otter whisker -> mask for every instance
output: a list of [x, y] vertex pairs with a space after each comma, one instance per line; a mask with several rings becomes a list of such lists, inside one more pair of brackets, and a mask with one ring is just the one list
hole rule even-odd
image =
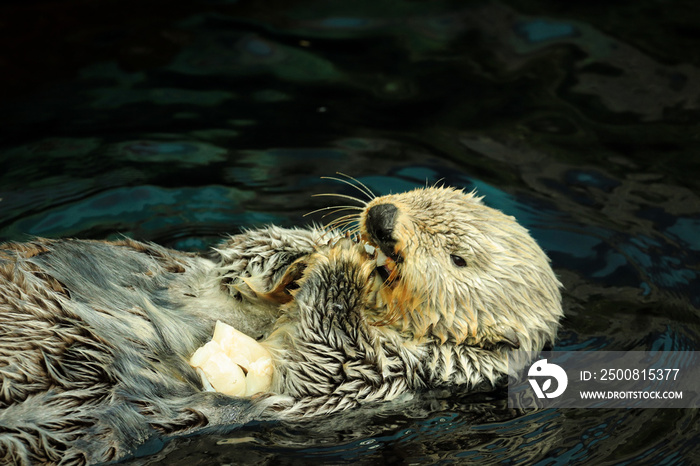
[[[344, 209], [338, 209], [328, 213], [322, 216], [321, 218], [324, 218], [330, 215], [346, 210], [350, 210], [352, 209], [348, 209], [342, 208]], [[357, 215], [353, 215], [356, 217], [357, 217]]]
[[349, 236], [355, 243], [360, 242], [359, 227], [354, 227], [356, 228], [351, 228], [345, 231], [345, 234]]
[[350, 186], [355, 189], [356, 189], [362, 193], [366, 196], [368, 196], [370, 200], [372, 199], [366, 191], [346, 180], [340, 178], [324, 176], [325, 177], [320, 177], [323, 179], [337, 181], [345, 184]]
[[345, 205], [341, 206], [330, 206], [314, 210], [303, 215], [304, 217], [324, 211], [331, 210], [320, 218], [325, 218], [325, 217], [334, 213], [346, 210], [356, 210], [360, 211], [365, 210], [361, 207], [357, 206], [350, 206]]
[[352, 201], [358, 202], [364, 206], [366, 206], [367, 202], [352, 196], [348, 196], [347, 194], [325, 193], [320, 193], [318, 194], [312, 194], [311, 197], [340, 197], [344, 199], [349, 199]]
[[[345, 174], [341, 172], [336, 172], [336, 174], [341, 176], [347, 178], [347, 180], [334, 177], [320, 177], [323, 179], [334, 180], [348, 185], [356, 189], [368, 197], [369, 200], [372, 200], [376, 198], [374, 194], [367, 186], [357, 179], [349, 175]], [[351, 181], [357, 184], [354, 184], [349, 181]]]
[[339, 225], [334, 225], [331, 230], [337, 232], [344, 233], [349, 230], [353, 228], [353, 226], [346, 223], [347, 224]]
[[[351, 232], [359, 230], [359, 225], [357, 225], [357, 220], [360, 216], [353, 214], [349, 214], [333, 220], [322, 226], [326, 230], [323, 236], [324, 238], [327, 234], [340, 233]], [[348, 229], [346, 228], [350, 226], [354, 226]]]
[[[326, 229], [326, 230], [321, 237], [321, 239], [323, 239], [327, 238], [327, 235], [330, 235], [336, 233], [335, 229]], [[325, 226], [324, 228], [326, 228]]]
[[[314, 197], [336, 197], [350, 200], [361, 204], [361, 206], [342, 205], [340, 206], [330, 206], [318, 209], [308, 213], [305, 216], [320, 212], [329, 211], [320, 218], [324, 218], [330, 215], [349, 210], [363, 211], [367, 204], [367, 202], [353, 196], [343, 194], [331, 193], [314, 194]], [[350, 227], [359, 220], [359, 214], [348, 214], [335, 219], [325, 225], [324, 228], [328, 230], [337, 229], [351, 231], [347, 228]], [[333, 177], [322, 177], [322, 179], [328, 179], [340, 182], [348, 185], [356, 189], [371, 200], [375, 197], [370, 190], [362, 183], [347, 175], [338, 172], [337, 174], [353, 181], [359, 184], [359, 186], [345, 179]], [[359, 230], [356, 225], [352, 230]]]
[[370, 199], [376, 199], [376, 196], [369, 187], [360, 181], [360, 180], [346, 174], [342, 173], [337, 173], [340, 175], [344, 176], [357, 183], [363, 188], [368, 195]]
[[354, 220], [359, 219], [359, 215], [355, 214], [348, 214], [338, 217], [330, 222], [331, 223], [340, 222], [338, 221], [347, 220]]
[[320, 194], [315, 194], [311, 196], [314, 197], [338, 197], [348, 199], [359, 203], [366, 207], [367, 203], [367, 202], [352, 196], [342, 194], [332, 193], [318, 193]]
[[349, 225], [356, 224], [358, 216], [350, 214], [351, 215], [346, 215], [333, 220], [326, 225], [326, 228], [343, 228]]
[[438, 188], [438, 186], [441, 182], [443, 184], [440, 186], [444, 186], [444, 184], [445, 178], [443, 177], [434, 182], [436, 183], [434, 183], [432, 186], [432, 188]]

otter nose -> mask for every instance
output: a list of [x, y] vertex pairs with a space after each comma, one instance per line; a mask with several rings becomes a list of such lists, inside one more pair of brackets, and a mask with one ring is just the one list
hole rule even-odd
[[366, 223], [368, 232], [372, 238], [376, 240], [382, 248], [386, 247], [393, 250], [393, 247], [396, 241], [393, 237], [394, 226], [398, 209], [392, 204], [381, 204], [371, 207], [367, 213], [367, 218]]

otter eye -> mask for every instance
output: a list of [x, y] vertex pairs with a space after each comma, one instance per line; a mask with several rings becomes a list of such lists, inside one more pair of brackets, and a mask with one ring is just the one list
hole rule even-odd
[[454, 265], [458, 267], [466, 267], [467, 265], [466, 260], [462, 258], [463, 257], [457, 255], [451, 254], [450, 257]]

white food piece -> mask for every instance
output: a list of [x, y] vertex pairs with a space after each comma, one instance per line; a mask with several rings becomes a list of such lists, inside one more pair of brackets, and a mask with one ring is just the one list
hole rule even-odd
[[370, 255], [373, 255], [375, 251], [376, 248], [372, 246], [369, 244], [365, 243], [364, 246], [365, 251]]
[[191, 366], [201, 369], [200, 375], [203, 373], [207, 381], [216, 391], [233, 396], [243, 396], [246, 391], [246, 377], [241, 367], [237, 364], [227, 355], [216, 341], [210, 341], [195, 352], [190, 361]]
[[270, 352], [255, 340], [223, 322], [217, 321], [212, 340], [197, 350], [190, 359], [190, 365], [197, 369], [202, 378], [205, 389], [211, 386], [215, 391], [234, 396], [251, 396], [257, 393], [269, 390], [272, 380], [273, 368]]
[[197, 368], [196, 371], [199, 376], [200, 376], [203, 386], [204, 390], [208, 392], [214, 392], [216, 391], [209, 381], [208, 380], [205, 373], [204, 372], [201, 368]]
[[262, 358], [252, 363], [248, 368], [248, 373], [246, 379], [246, 389], [245, 396], [251, 396], [255, 394], [268, 391], [271, 385], [273, 370], [271, 358]]

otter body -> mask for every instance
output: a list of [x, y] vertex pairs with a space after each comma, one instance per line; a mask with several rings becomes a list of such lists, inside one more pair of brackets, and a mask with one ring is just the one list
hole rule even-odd
[[314, 243], [324, 232], [314, 230], [290, 230], [270, 227], [234, 237], [209, 259], [135, 241], [104, 242], [75, 240], [37, 240], [29, 243], [0, 245], [0, 463], [27, 464], [39, 463], [88, 464], [115, 460], [127, 456], [151, 436], [187, 432], [209, 425], [243, 423], [260, 410], [247, 399], [227, 397], [217, 393], [203, 392], [200, 378], [187, 362], [198, 346], [210, 338], [217, 319], [226, 322], [256, 338], [264, 337], [279, 314], [278, 306], [263, 299], [246, 298], [233, 285], [240, 277], [260, 284], [272, 283], [291, 261], [314, 250]]
[[[122, 459], [153, 435], [188, 433], [209, 426], [243, 423], [253, 418], [305, 416], [335, 412], [367, 402], [385, 400], [426, 388], [461, 385], [470, 390], [481, 384], [495, 384], [507, 371], [507, 356], [514, 349], [537, 351], [555, 336], [561, 312], [559, 285], [543, 252], [515, 220], [487, 207], [472, 195], [451, 189], [431, 188], [371, 200], [359, 209], [359, 242], [317, 229], [264, 228], [233, 236], [205, 258], [130, 240], [111, 243], [73, 240], [42, 240], [0, 247], [0, 459], [13, 462], [92, 463]], [[257, 339], [272, 352], [274, 369], [271, 393], [251, 399], [230, 397], [203, 389], [201, 378], [186, 361], [209, 338], [218, 319]]]

